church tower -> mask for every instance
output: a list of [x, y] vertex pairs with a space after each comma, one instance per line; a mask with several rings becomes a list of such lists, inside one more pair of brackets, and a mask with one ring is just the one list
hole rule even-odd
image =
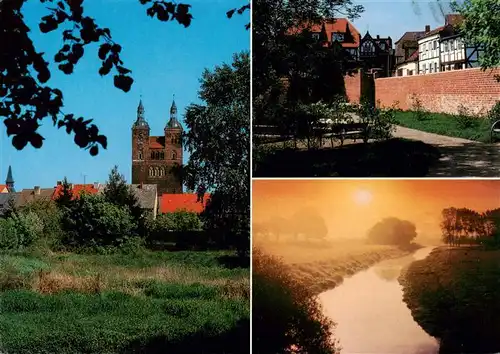
[[174, 100], [170, 109], [170, 117], [164, 129], [164, 135], [160, 136], [150, 136], [150, 128], [145, 118], [144, 107], [141, 100], [137, 109], [137, 118], [132, 127], [132, 184], [156, 184], [159, 196], [165, 193], [183, 193], [182, 187], [182, 183], [179, 172], [182, 165], [182, 127], [177, 119], [177, 108]]
[[[181, 125], [177, 118], [177, 107], [175, 101], [175, 96], [174, 96], [170, 110], [170, 118], [164, 129], [165, 139], [165, 145], [170, 147], [166, 152], [166, 158], [168, 165], [170, 165], [174, 172], [176, 168], [182, 166], [183, 157], [182, 138], [182, 134], [183, 130]], [[182, 193], [182, 183], [179, 178], [175, 177], [175, 173], [171, 174], [172, 180], [171, 185], [173, 189], [171, 193]]]
[[11, 166], [9, 164], [8, 175], [7, 173], [6, 184], [7, 188], [9, 193], [13, 193], [17, 191], [15, 191], [14, 182]]
[[132, 183], [137, 184], [144, 183], [147, 178], [147, 159], [149, 151], [149, 142], [150, 128], [145, 118], [145, 111], [141, 98], [137, 110], [137, 118], [132, 127]]

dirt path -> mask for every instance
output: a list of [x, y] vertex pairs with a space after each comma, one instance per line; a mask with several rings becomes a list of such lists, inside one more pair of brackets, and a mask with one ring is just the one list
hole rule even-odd
[[500, 145], [492, 144], [485, 144], [465, 139], [445, 136], [397, 126], [394, 136], [399, 138], [403, 138], [421, 141], [438, 147], [442, 154], [439, 163], [430, 170], [427, 176], [430, 177], [500, 177]]

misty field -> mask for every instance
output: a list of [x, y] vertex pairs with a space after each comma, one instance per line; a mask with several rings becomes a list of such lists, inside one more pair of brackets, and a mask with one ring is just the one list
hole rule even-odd
[[145, 251], [138, 254], [85, 255], [70, 253], [54, 253], [39, 255], [17, 253], [0, 255], [0, 351], [8, 353], [131, 353], [140, 352], [157, 353], [167, 351], [183, 353], [200, 351], [200, 344], [207, 353], [248, 351], [249, 311], [250, 286], [248, 268], [228, 268], [220, 261], [229, 256], [224, 252], [155, 252]]
[[288, 243], [278, 242], [254, 242], [255, 246], [266, 253], [281, 259], [295, 279], [312, 289], [313, 293], [317, 294], [335, 287], [341, 283], [343, 279], [369, 267], [378, 262], [383, 260], [403, 257], [411, 252], [394, 246], [368, 244], [363, 240], [344, 240], [346, 241]]

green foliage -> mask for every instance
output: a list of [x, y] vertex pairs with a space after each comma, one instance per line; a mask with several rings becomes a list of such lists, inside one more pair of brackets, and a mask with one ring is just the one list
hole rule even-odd
[[50, 200], [40, 199], [36, 199], [20, 209], [22, 213], [31, 212], [37, 215], [43, 225], [43, 229], [37, 243], [38, 246], [44, 249], [49, 249], [56, 250], [64, 246], [61, 243], [63, 236], [63, 231], [61, 225], [62, 217], [63, 213], [56, 203]]
[[145, 217], [139, 203], [138, 199], [127, 184], [124, 176], [118, 172], [118, 167], [114, 166], [109, 175], [104, 191], [104, 200], [119, 207], [127, 208], [137, 228], [132, 231], [137, 235], [145, 235]]
[[428, 109], [427, 111], [423, 105], [422, 101], [417, 95], [413, 94], [412, 97], [412, 101], [413, 101], [412, 105], [412, 109], [414, 116], [414, 118], [418, 121], [425, 121], [431, 118]]
[[250, 61], [248, 51], [234, 55], [232, 65], [224, 64], [211, 71], [207, 70], [203, 73], [199, 95], [204, 104], [192, 104], [186, 109], [185, 120], [188, 130], [184, 137], [186, 148], [191, 156], [184, 169], [185, 179], [188, 189], [196, 191], [201, 198], [209, 190], [212, 194], [203, 216], [208, 228], [217, 228], [223, 233], [230, 235], [243, 253], [249, 252], [250, 236], [249, 232], [250, 214], [250, 128]]
[[500, 101], [497, 101], [493, 107], [491, 109], [488, 114], [488, 117], [491, 123], [492, 124], [497, 121], [500, 120]]
[[408, 246], [417, 235], [416, 231], [416, 227], [412, 222], [405, 220], [401, 220], [394, 217], [386, 218], [377, 223], [368, 231], [367, 236], [369, 242], [374, 244], [389, 245]]
[[66, 233], [66, 242], [69, 246], [76, 247], [113, 246], [118, 246], [124, 242], [131, 234], [136, 226], [128, 210], [124, 207], [117, 206], [106, 201], [102, 195], [89, 195], [83, 194], [77, 199], [72, 207], [66, 211], [63, 221], [63, 228]]
[[16, 250], [22, 247], [21, 246], [19, 238], [15, 224], [12, 218], [3, 219], [5, 218], [0, 218], [0, 250]]
[[357, 112], [361, 120], [361, 122], [366, 124], [365, 130], [363, 133], [363, 139], [366, 144], [370, 138], [376, 140], [387, 140], [391, 138], [393, 133], [395, 130], [396, 119], [395, 119], [397, 103], [395, 103], [392, 107], [383, 110], [373, 105], [370, 100], [365, 100], [359, 105]]
[[162, 232], [175, 231], [197, 231], [202, 230], [203, 224], [198, 214], [194, 212], [190, 212], [185, 210], [181, 210], [171, 213], [159, 214], [155, 220], [155, 229], [164, 231]]
[[483, 69], [499, 67], [500, 63], [500, 3], [496, 0], [466, 0], [462, 1], [453, 1], [453, 9], [463, 15], [464, 19], [460, 29], [466, 43], [471, 46], [482, 46], [484, 51], [479, 56], [479, 60], [480, 64]]
[[280, 261], [264, 254], [258, 250], [253, 250], [252, 266], [253, 277], [252, 296], [253, 301], [252, 312], [252, 322], [253, 326], [252, 339], [254, 353], [289, 353], [292, 346], [296, 347], [294, 352], [301, 353], [335, 354], [339, 352], [339, 348], [333, 337], [334, 323], [324, 315], [318, 302], [309, 289], [295, 279]]
[[470, 128], [474, 129], [480, 126], [481, 120], [473, 115], [468, 108], [463, 105], [460, 105], [458, 109], [458, 113], [455, 117], [457, 123], [457, 127], [460, 129], [470, 129]]
[[58, 207], [61, 209], [65, 207], [70, 207], [72, 203], [74, 198], [72, 190], [69, 182], [68, 181], [66, 177], [64, 177], [60, 194], [56, 197], [55, 201]]

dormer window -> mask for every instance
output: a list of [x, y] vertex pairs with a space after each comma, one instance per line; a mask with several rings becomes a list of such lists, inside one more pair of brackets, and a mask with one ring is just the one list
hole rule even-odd
[[386, 49], [385, 44], [386, 43], [381, 42], [383, 43], [379, 43], [381, 44], [379, 45], [381, 49], [381, 50], [385, 50]]
[[344, 34], [342, 33], [332, 33], [332, 41], [334, 41], [343, 42], [344, 40]]
[[315, 40], [319, 40], [320, 36], [320, 34], [318, 33], [312, 33], [312, 38]]
[[362, 52], [366, 52], [371, 53], [375, 52], [375, 48], [373, 43], [371, 42], [364, 42], [361, 49]]

